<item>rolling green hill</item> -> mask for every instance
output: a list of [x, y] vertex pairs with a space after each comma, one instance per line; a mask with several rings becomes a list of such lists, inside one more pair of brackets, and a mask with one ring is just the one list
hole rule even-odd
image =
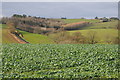
[[[96, 39], [100, 42], [105, 42], [108, 38], [110, 39], [114, 38], [118, 36], [118, 32], [117, 29], [115, 29], [117, 26], [118, 21], [116, 20], [115, 20], [108, 22], [100, 22], [99, 20], [93, 19], [62, 19], [67, 23], [73, 23], [81, 21], [87, 21], [93, 23], [90, 25], [82, 28], [82, 30], [77, 30], [67, 31], [71, 33], [77, 32], [81, 32], [85, 37], [87, 37], [90, 31], [95, 31], [96, 33], [96, 37], [97, 35]], [[45, 35], [31, 33], [23, 31], [20, 31], [20, 33], [22, 33], [24, 37], [25, 40], [30, 43], [37, 44], [35, 43], [42, 44], [54, 44], [55, 42], [49, 37]], [[3, 40], [3, 43], [20, 43], [17, 41], [10, 35], [9, 28], [7, 25], [3, 25], [2, 28], [2, 30], [0, 30], [2, 33], [2, 39], [3, 37], [2, 41], [0, 41], [1, 43]], [[57, 34], [53, 34], [56, 35], [57, 37]]]
[[83, 29], [112, 29], [117, 27], [118, 23], [118, 21], [116, 20], [112, 20], [114, 21], [106, 22], [94, 23], [89, 26], [82, 28]]
[[[23, 31], [20, 31], [20, 33], [22, 33], [24, 37], [24, 39], [30, 43], [34, 43], [43, 44], [54, 44], [54, 43], [51, 39], [44, 35], [36, 34], [31, 33]], [[2, 40], [0, 40], [0, 43], [19, 43], [11, 34], [9, 28], [10, 27], [4, 24], [3, 26], [2, 24], [0, 25], [2, 29], [0, 29], [0, 32], [2, 32], [2, 35], [0, 36]]]
[[54, 41], [52, 40], [48, 37], [44, 35], [31, 33], [23, 31], [18, 30], [20, 31], [19, 32], [23, 34], [25, 40], [29, 42], [29, 43], [33, 43], [44, 44], [54, 44]]
[[81, 28], [82, 29], [107, 29], [116, 28], [118, 24], [118, 20], [113, 20], [109, 22], [101, 22], [100, 20], [94, 19], [63, 19], [64, 22], [68, 24], [70, 23], [74, 23], [84, 21], [92, 23], [88, 26]]
[[72, 33], [77, 32], [81, 32], [83, 36], [84, 34], [85, 37], [89, 36], [89, 33], [94, 32], [95, 32], [96, 39], [100, 42], [103, 42], [109, 39], [112, 39], [118, 36], [118, 30], [116, 29], [88, 29], [86, 30], [80, 30], [68, 31], [69, 32], [72, 34]]

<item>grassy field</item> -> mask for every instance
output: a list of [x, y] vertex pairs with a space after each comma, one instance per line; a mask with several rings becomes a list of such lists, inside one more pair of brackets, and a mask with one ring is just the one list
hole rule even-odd
[[80, 30], [68, 31], [69, 33], [70, 31], [70, 35], [71, 34], [75, 32], [78, 32], [82, 33], [83, 36], [88, 37], [89, 35], [89, 33], [94, 32], [95, 32], [95, 34], [97, 41], [102, 42], [104, 42], [109, 39], [112, 39], [118, 36], [118, 30], [116, 29], [87, 29], [85, 30]]
[[90, 77], [95, 78], [118, 78], [119, 57], [118, 56], [118, 45], [102, 44], [93, 44], [95, 45], [89, 44], [62, 44], [60, 45], [52, 44], [12, 44], [6, 44], [8, 45], [3, 45], [3, 56], [2, 54], [3, 62], [2, 61], [3, 68], [2, 70], [4, 78], [92, 78]]
[[[97, 23], [97, 20], [93, 20], [95, 19], [91, 20], [90, 21], [90, 22], [93, 22], [91, 25], [81, 28], [81, 30], [77, 30], [69, 31], [67, 31], [71, 33], [70, 34], [74, 33], [75, 32], [80, 32], [86, 37], [88, 37], [90, 32], [95, 32], [96, 34], [95, 33], [96, 39], [96, 40], [100, 42], [101, 43], [102, 42], [103, 44], [106, 40], [116, 38], [114, 37], [118, 37], [118, 30], [116, 28], [118, 24], [118, 21], [117, 20], [113, 20], [109, 22], [100, 22], [98, 21]], [[64, 20], [67, 22], [68, 20], [68, 24], [70, 22], [76, 22], [82, 20], [83, 22], [84, 19], [70, 19], [66, 20], [68, 19]], [[89, 22], [89, 19], [85, 19], [87, 22], [88, 20]]]
[[90, 22], [93, 23], [88, 26], [81, 28], [82, 29], [107, 29], [116, 28], [118, 24], [118, 20], [113, 20], [109, 22], [100, 22], [100, 20], [92, 19], [64, 19], [63, 21], [66, 23], [74, 23], [82, 21]]
[[12, 37], [8, 26], [3, 24], [0, 24], [1, 27], [2, 25], [1, 29], [2, 28], [0, 31], [2, 33], [1, 37], [2, 35], [1, 39], [2, 37], [2, 41], [0, 43], [18, 43], [20, 42], [16, 41], [15, 37], [14, 39], [13, 36]]
[[66, 23], [73, 23], [83, 21], [89, 22], [93, 23], [100, 22], [100, 20], [94, 19], [61, 19]]
[[116, 20], [115, 20], [108, 22], [104, 22], [91, 24], [91, 25], [84, 28], [81, 29], [109, 29], [116, 28], [118, 24], [118, 21]]
[[[19, 31], [24, 35], [24, 39], [29, 42], [32, 43], [45, 44], [54, 44], [54, 43], [51, 39], [44, 35], [36, 34], [31, 33], [23, 31]], [[2, 39], [0, 42], [1, 43], [18, 43], [20, 42], [16, 41], [17, 40], [12, 37], [14, 36], [11, 36], [11, 34], [9, 30], [9, 26], [8, 26], [4, 24], [2, 25], [0, 25], [2, 29], [1, 28], [0, 32], [2, 32], [2, 35], [0, 36]]]
[[20, 31], [19, 32], [23, 34], [24, 37], [23, 38], [30, 43], [34, 43], [43, 44], [54, 44], [53, 40], [48, 37], [44, 35], [31, 33], [23, 31], [18, 30]]

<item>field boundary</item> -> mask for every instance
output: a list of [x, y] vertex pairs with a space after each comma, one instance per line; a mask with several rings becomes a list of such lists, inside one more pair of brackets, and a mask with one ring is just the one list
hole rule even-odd
[[22, 44], [25, 44], [29, 42], [25, 41], [24, 41], [16, 36], [16, 35], [9, 32], [12, 37], [17, 41]]

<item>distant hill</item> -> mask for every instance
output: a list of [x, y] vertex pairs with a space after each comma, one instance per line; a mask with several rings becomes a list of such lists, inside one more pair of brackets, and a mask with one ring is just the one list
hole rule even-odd
[[101, 21], [97, 19], [61, 19], [66, 23], [74, 23], [83, 21], [88, 22], [94, 23], [99, 22]]
[[[2, 29], [3, 33], [3, 43], [24, 43], [24, 42], [29, 43], [47, 44], [51, 44], [58, 43], [56, 44], [63, 43], [61, 44], [67, 43], [74, 44], [88, 44], [105, 43], [118, 43], [119, 39], [117, 32], [118, 28], [119, 28], [118, 21], [119, 20], [111, 19], [106, 18], [109, 20], [105, 22], [100, 19], [54, 19], [38, 17], [34, 17], [25, 15], [17, 15], [15, 14], [11, 17], [7, 18], [3, 17], [1, 21], [3, 25]], [[107, 42], [107, 38], [110, 38], [109, 42], [108, 40]], [[92, 38], [94, 39], [90, 39], [89, 39], [88, 36]], [[18, 40], [22, 40], [24, 41], [22, 42]], [[91, 40], [93, 42], [88, 42]], [[91, 35], [91, 33], [94, 33], [94, 34]], [[19, 39], [15, 38], [18, 37], [19, 37]], [[97, 39], [96, 41], [95, 39], [96, 37]], [[73, 34], [75, 35], [70, 35]], [[88, 33], [89, 31], [90, 33]]]

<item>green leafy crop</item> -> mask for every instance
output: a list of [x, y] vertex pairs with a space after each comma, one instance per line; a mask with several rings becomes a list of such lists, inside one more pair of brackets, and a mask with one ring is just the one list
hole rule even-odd
[[2, 67], [3, 77], [6, 78], [88, 78], [92, 77], [99, 78], [118, 78], [118, 65], [119, 67], [118, 60], [118, 45], [97, 44], [91, 45], [93, 44], [59, 44], [61, 45], [53, 44], [5, 44], [1, 47], [3, 48], [2, 54], [2, 58], [3, 64], [2, 62], [3, 69]]

